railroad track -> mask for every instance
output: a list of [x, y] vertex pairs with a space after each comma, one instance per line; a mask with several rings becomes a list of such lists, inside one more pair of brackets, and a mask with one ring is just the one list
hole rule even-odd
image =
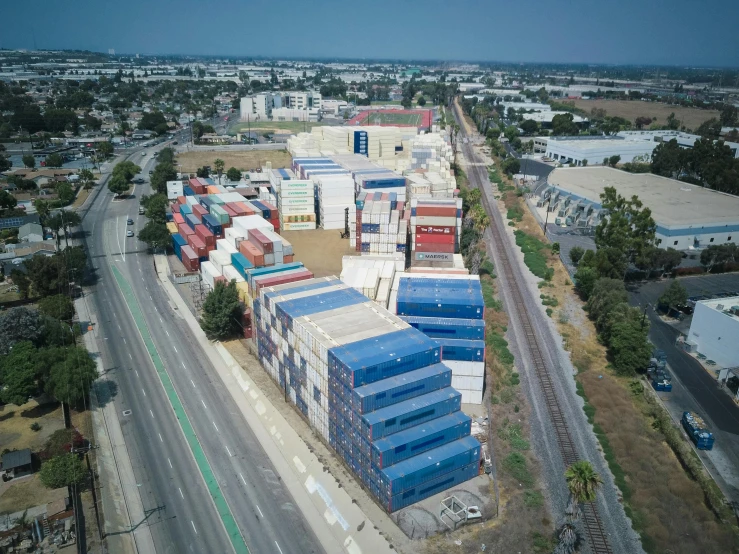
[[[532, 320], [515, 274], [504, 241], [508, 239], [502, 233], [486, 190], [481, 186], [481, 199], [486, 210], [491, 219], [490, 229], [493, 239], [493, 244], [502, 245], [498, 250], [501, 270], [505, 275], [511, 294], [512, 305], [517, 306], [517, 314], [536, 373], [546, 404], [565, 466], [569, 466], [580, 459], [563, 412], [549, 371], [546, 365], [538, 337], [532, 324]], [[613, 554], [595, 503], [588, 503], [583, 506], [581, 519], [591, 550], [593, 554]], [[479, 163], [471, 147], [465, 143], [466, 158], [473, 163], [467, 166], [470, 174], [475, 176], [478, 183], [483, 184], [488, 177], [486, 167]], [[455, 114], [460, 119], [462, 115], [457, 113], [457, 108], [455, 104]]]

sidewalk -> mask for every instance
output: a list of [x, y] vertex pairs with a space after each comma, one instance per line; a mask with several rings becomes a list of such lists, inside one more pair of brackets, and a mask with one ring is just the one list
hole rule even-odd
[[212, 362], [224, 384], [232, 395], [247, 422], [254, 432], [319, 541], [328, 553], [343, 552], [351, 554], [390, 554], [394, 550], [376, 528], [373, 523], [355, 503], [311, 451], [307, 444], [286, 421], [275, 406], [264, 396], [223, 345], [208, 340], [186, 304], [168, 277], [168, 262], [166, 256], [155, 254], [155, 264], [160, 281], [172, 302], [191, 330], [205, 353]]
[[93, 384], [91, 392], [91, 406], [96, 452], [98, 480], [96, 484], [102, 507], [106, 548], [108, 552], [131, 554], [155, 554], [155, 548], [150, 529], [147, 525], [138, 526], [133, 533], [129, 532], [133, 522], [144, 522], [145, 516], [141, 499], [136, 483], [130, 458], [125, 443], [116, 410], [109, 393], [109, 383], [97, 343], [95, 331], [87, 331], [88, 322], [95, 328], [95, 318], [89, 312], [87, 298], [83, 296], [75, 301], [75, 306], [83, 332], [85, 346], [95, 361], [100, 376]]

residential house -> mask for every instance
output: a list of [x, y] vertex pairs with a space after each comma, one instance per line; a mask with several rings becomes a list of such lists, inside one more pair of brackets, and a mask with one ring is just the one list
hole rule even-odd
[[16, 478], [31, 474], [33, 470], [31, 454], [31, 449], [26, 449], [13, 451], [3, 454], [2, 459], [2, 470], [7, 477]]

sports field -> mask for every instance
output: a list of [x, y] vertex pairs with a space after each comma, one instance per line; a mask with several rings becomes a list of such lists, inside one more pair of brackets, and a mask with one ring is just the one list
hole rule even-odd
[[400, 126], [429, 127], [432, 120], [432, 110], [407, 110], [385, 109], [378, 109], [374, 110], [363, 110], [346, 124], [353, 125], [359, 125]]

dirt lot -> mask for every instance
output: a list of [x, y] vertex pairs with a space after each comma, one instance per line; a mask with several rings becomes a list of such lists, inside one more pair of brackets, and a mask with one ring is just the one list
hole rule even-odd
[[324, 230], [318, 229], [303, 231], [284, 231], [280, 233], [293, 245], [295, 256], [294, 260], [301, 262], [318, 277], [334, 275], [338, 277], [342, 268], [342, 255], [357, 255], [357, 252], [349, 247], [349, 240], [340, 238], [340, 230]]
[[[41, 405], [33, 400], [20, 407], [6, 405], [0, 408], [0, 444], [3, 449], [20, 449], [29, 448], [33, 451], [39, 450], [53, 433], [64, 426], [61, 407], [59, 403], [53, 403]], [[35, 422], [41, 424], [41, 430], [36, 432], [30, 429], [30, 425]]]
[[702, 123], [711, 118], [718, 118], [720, 114], [715, 110], [708, 110], [696, 108], [690, 108], [675, 106], [654, 102], [619, 100], [591, 100], [575, 99], [566, 102], [574, 102], [575, 106], [590, 113], [593, 108], [605, 109], [608, 116], [620, 116], [633, 122], [639, 116], [656, 118], [656, 124], [664, 125], [669, 115], [674, 112], [676, 117], [680, 120], [685, 127], [694, 130]]
[[248, 170], [263, 166], [268, 161], [272, 162], [272, 168], [290, 167], [292, 158], [286, 150], [277, 150], [225, 151], [213, 150], [211, 151], [193, 151], [177, 154], [177, 161], [181, 166], [181, 171], [190, 173], [194, 173], [198, 168], [207, 165], [213, 166], [214, 161], [219, 158], [225, 162], [225, 169], [232, 167], [242, 170]]

